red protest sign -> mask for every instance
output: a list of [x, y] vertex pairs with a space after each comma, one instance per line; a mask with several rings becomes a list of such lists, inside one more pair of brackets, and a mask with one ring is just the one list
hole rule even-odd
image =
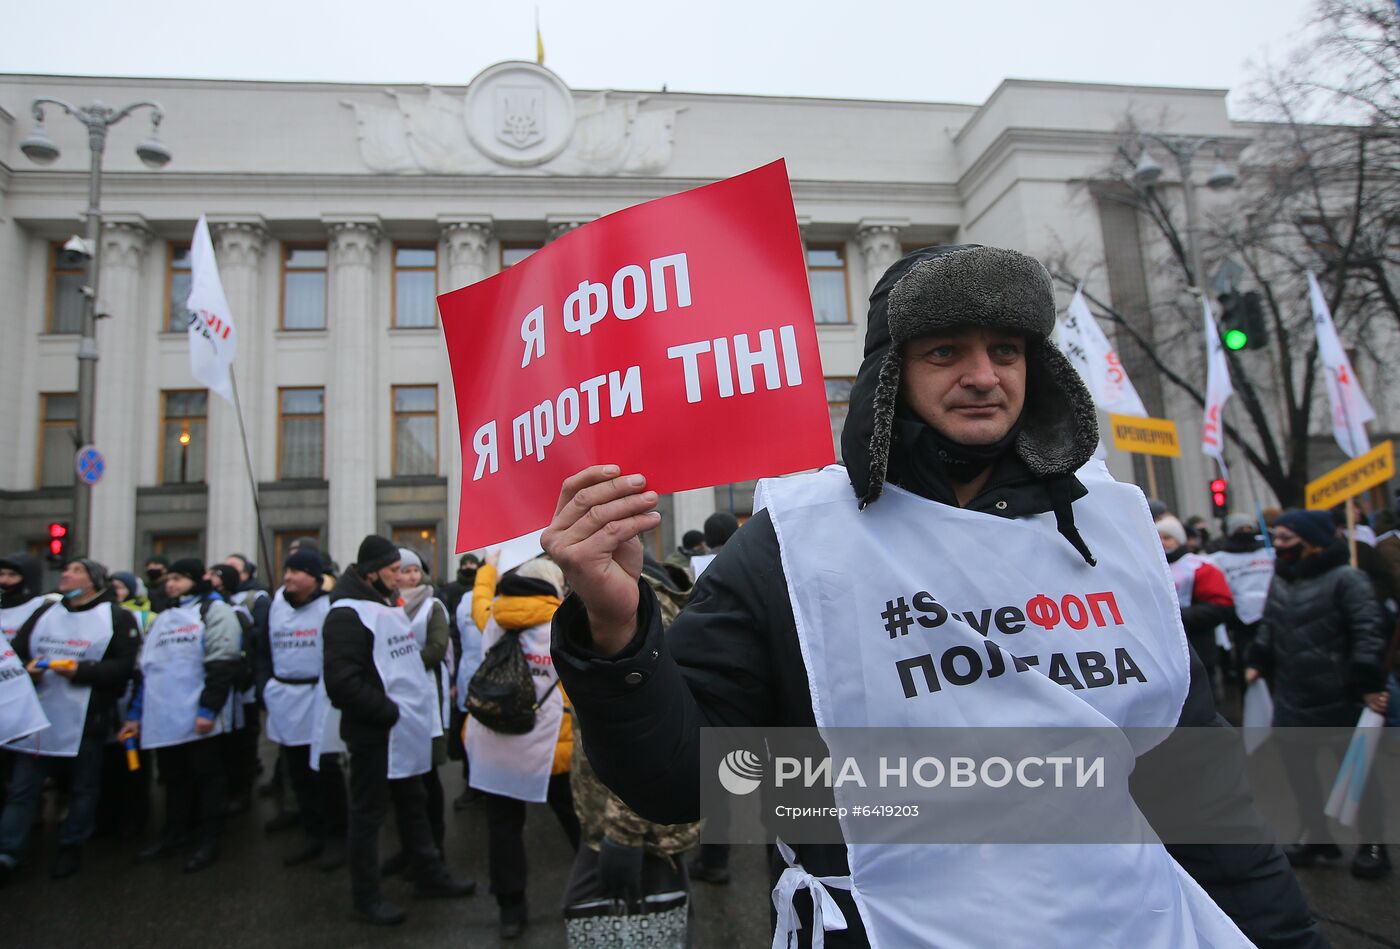
[[457, 551], [486, 546], [541, 528], [552, 518], [562, 479], [591, 464], [609, 463], [647, 475], [650, 488], [665, 493], [819, 467], [833, 461], [833, 445], [805, 263], [784, 162], [778, 161], [744, 175], [613, 213], [559, 238], [507, 271], [438, 298], [454, 381], [463, 464]]

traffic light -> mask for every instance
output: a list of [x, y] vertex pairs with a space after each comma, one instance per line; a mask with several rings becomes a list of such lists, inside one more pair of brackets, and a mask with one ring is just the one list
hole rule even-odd
[[1226, 479], [1218, 478], [1210, 481], [1210, 490], [1214, 515], [1218, 518], [1223, 518], [1227, 516], [1229, 510], [1228, 497], [1228, 483]]
[[56, 564], [63, 564], [66, 559], [66, 550], [68, 530], [66, 523], [60, 522], [51, 522], [48, 526], [48, 556], [50, 561]]
[[1225, 294], [1220, 299], [1222, 306], [1221, 335], [1226, 348], [1235, 351], [1263, 348], [1268, 342], [1268, 333], [1261, 295], [1256, 291]]

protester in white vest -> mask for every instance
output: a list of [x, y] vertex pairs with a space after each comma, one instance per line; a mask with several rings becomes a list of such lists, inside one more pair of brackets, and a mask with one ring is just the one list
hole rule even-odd
[[349, 853], [353, 911], [358, 919], [377, 926], [403, 923], [406, 913], [381, 895], [378, 836], [392, 798], [399, 833], [415, 895], [421, 898], [470, 896], [476, 883], [452, 878], [434, 844], [427, 813], [423, 774], [432, 768], [432, 742], [441, 732], [441, 713], [435, 688], [424, 670], [419, 643], [398, 601], [397, 580], [400, 557], [398, 547], [379, 535], [370, 535], [361, 542], [356, 562], [345, 570], [330, 595], [331, 607], [323, 626], [324, 682], [330, 700], [341, 713], [341, 733], [350, 754], [350, 788]]
[[348, 819], [345, 781], [337, 753], [320, 756], [317, 770], [311, 766], [323, 661], [322, 628], [331, 603], [320, 585], [321, 563], [318, 551], [300, 550], [288, 555], [284, 563], [283, 584], [275, 593], [267, 616], [272, 676], [263, 688], [268, 739], [279, 745], [284, 769], [295, 795], [305, 839], [304, 846], [283, 858], [283, 866], [292, 867], [318, 858], [322, 871], [334, 870], [346, 863], [345, 840]]
[[1183, 625], [1189, 642], [1204, 664], [1214, 689], [1219, 648], [1217, 631], [1235, 619], [1233, 595], [1223, 573], [1205, 556], [1189, 549], [1187, 530], [1175, 516], [1168, 514], [1155, 521], [1159, 539], [1164, 551], [1179, 603]]
[[[474, 585], [477, 573], [483, 561], [477, 554], [469, 552], [461, 556], [456, 579], [445, 588], [450, 595], [446, 602], [452, 618], [452, 632], [457, 661], [453, 691], [455, 696], [454, 714], [448, 740], [450, 757], [455, 753], [460, 754], [465, 789], [453, 802], [454, 812], [464, 811], [474, 802], [480, 800], [482, 794], [470, 786], [470, 761], [465, 752], [463, 733], [466, 716], [467, 686], [483, 659], [481, 632], [472, 619]], [[458, 586], [465, 588], [459, 593], [452, 589]]]
[[468, 719], [465, 740], [473, 787], [484, 793], [488, 824], [488, 859], [492, 893], [497, 899], [502, 939], [520, 937], [527, 923], [527, 866], [524, 832], [527, 802], [548, 803], [575, 852], [582, 834], [573, 803], [570, 776], [573, 744], [572, 721], [548, 650], [550, 622], [564, 595], [564, 580], [559, 566], [540, 556], [506, 572], [497, 583], [498, 552], [493, 551], [478, 571], [473, 596], [473, 620], [481, 631], [487, 657], [482, 666], [483, 675], [493, 666], [493, 649], [509, 650], [514, 658], [523, 657], [533, 688], [535, 706], [528, 730], [514, 734], [492, 729], [478, 710]]
[[1227, 533], [1220, 548], [1206, 558], [1225, 576], [1234, 604], [1234, 617], [1227, 624], [1232, 644], [1232, 673], [1239, 688], [1243, 691], [1245, 660], [1263, 614], [1268, 589], [1274, 573], [1275, 555], [1273, 548], [1265, 543], [1260, 531], [1260, 522], [1252, 515], [1238, 513], [1229, 515], [1226, 520]]
[[72, 780], [68, 811], [59, 831], [58, 850], [50, 872], [55, 879], [70, 876], [79, 870], [81, 845], [93, 835], [100, 796], [104, 747], [117, 725], [116, 702], [128, 683], [140, 641], [134, 618], [118, 606], [107, 582], [107, 570], [100, 564], [87, 558], [67, 562], [58, 585], [63, 603], [35, 611], [19, 628], [11, 645], [17, 659], [27, 668], [49, 727], [3, 746], [14, 759], [14, 770], [0, 824], [0, 883], [4, 881], [22, 857], [38, 809], [45, 780], [52, 773], [67, 771]]
[[[400, 568], [397, 583], [402, 608], [420, 647], [425, 673], [432, 682], [439, 709], [439, 720], [443, 733], [432, 740], [432, 766], [422, 776], [427, 799], [426, 808], [436, 848], [445, 857], [445, 796], [437, 768], [447, 761], [447, 731], [451, 723], [451, 693], [454, 662], [451, 647], [451, 629], [446, 606], [435, 596], [433, 587], [427, 583], [428, 569], [416, 551], [400, 546]], [[406, 868], [407, 856], [401, 852], [386, 862], [386, 875], [394, 875]]]
[[199, 872], [216, 862], [227, 804], [227, 779], [223, 739], [233, 724], [234, 684], [242, 673], [241, 626], [233, 610], [207, 583], [205, 566], [198, 558], [184, 558], [172, 563], [163, 583], [169, 606], [158, 615], [148, 631], [138, 661], [140, 679], [119, 738], [137, 737], [142, 749], [156, 749], [159, 770], [166, 786], [166, 825], [159, 840], [136, 854], [139, 862], [168, 857], [192, 844], [196, 848], [183, 867], [186, 873]]
[[32, 614], [51, 600], [42, 595], [42, 581], [43, 567], [36, 559], [23, 552], [15, 552], [0, 559], [0, 630], [6, 642], [12, 641], [19, 629]]
[[[699, 737], [702, 726], [814, 726], [838, 748], [846, 726], [1053, 726], [1086, 722], [1135, 729], [1139, 768], [1170, 726], [1219, 724], [1201, 664], [1192, 658], [1142, 491], [1115, 482], [1092, 457], [1098, 441], [1095, 407], [1080, 378], [1049, 341], [1056, 309], [1051, 279], [1039, 262], [1014, 251], [963, 245], [908, 253], [880, 278], [871, 297], [864, 361], [852, 392], [841, 447], [846, 467], [760, 483], [753, 515], [698, 579], [690, 604], [663, 637], [655, 596], [639, 579], [643, 558], [638, 535], [657, 526], [657, 497], [641, 474], [601, 464], [567, 479], [542, 546], [559, 562], [573, 591], [554, 619], [553, 659], [581, 721], [587, 756], [602, 780], [643, 817], [665, 823], [694, 820], [699, 814]], [[832, 841], [787, 848], [774, 896], [779, 924], [773, 945], [854, 946], [1321, 946], [1326, 945], [1278, 846], [864, 844]], [[1095, 642], [1118, 668], [1065, 660], [1085, 649], [1086, 603], [1049, 600], [1075, 590], [1120, 604], [1132, 623], [1118, 623], [1101, 601]], [[949, 664], [959, 681], [901, 680], [900, 669], [950, 651], [988, 656], [977, 675]], [[1248, 790], [1235, 781], [1219, 793], [1236, 803]], [[849, 785], [832, 789], [836, 805], [851, 803]], [[990, 622], [1002, 604], [1025, 604]]]

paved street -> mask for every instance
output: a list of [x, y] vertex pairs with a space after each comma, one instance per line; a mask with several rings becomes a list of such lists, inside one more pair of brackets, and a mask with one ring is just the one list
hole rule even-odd
[[[408, 923], [393, 929], [371, 929], [348, 919], [348, 880], [345, 869], [327, 876], [312, 867], [282, 869], [279, 857], [297, 844], [296, 830], [269, 837], [260, 828], [271, 812], [270, 802], [258, 801], [254, 813], [229, 820], [222, 862], [203, 874], [184, 876], [177, 861], [135, 868], [128, 863], [135, 844], [105, 838], [90, 845], [81, 875], [56, 884], [44, 872], [52, 839], [45, 839], [44, 864], [0, 892], [0, 945], [8, 949], [51, 947], [294, 947], [298, 949], [346, 949], [350, 947], [496, 947], [495, 902], [486, 894], [485, 825], [481, 807], [449, 816], [448, 860], [455, 872], [478, 879], [482, 892], [468, 900], [413, 902], [407, 882], [387, 882], [386, 894], [410, 910]], [[1343, 863], [1301, 872], [1300, 877], [1316, 911], [1326, 919], [1336, 948], [1400, 947], [1400, 876], [1378, 884], [1356, 881]], [[760, 949], [769, 945], [767, 877], [762, 847], [737, 848], [733, 858], [734, 882], [724, 889], [698, 884], [695, 891], [697, 949]], [[527, 822], [527, 843], [531, 859], [530, 926], [525, 939], [510, 945], [543, 949], [565, 944], [558, 906], [570, 859], [566, 842], [546, 807], [532, 805]], [[461, 773], [452, 765], [441, 769], [449, 799], [461, 791]]]

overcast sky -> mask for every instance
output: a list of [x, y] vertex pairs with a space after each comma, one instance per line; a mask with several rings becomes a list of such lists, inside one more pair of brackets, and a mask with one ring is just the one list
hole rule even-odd
[[[1238, 88], [1251, 76], [1250, 62], [1281, 58], [1300, 41], [1313, 0], [970, 0], [808, 0], [801, 2], [715, 0], [684, 4], [666, 0], [542, 0], [538, 6], [548, 65], [571, 87], [761, 94], [980, 102], [1006, 77]], [[463, 84], [494, 61], [535, 58], [534, 3], [511, 0], [234, 0], [218, 3], [160, 0], [70, 0], [48, 5], [32, 0], [0, 0], [8, 41], [0, 71], [26, 73]]]

